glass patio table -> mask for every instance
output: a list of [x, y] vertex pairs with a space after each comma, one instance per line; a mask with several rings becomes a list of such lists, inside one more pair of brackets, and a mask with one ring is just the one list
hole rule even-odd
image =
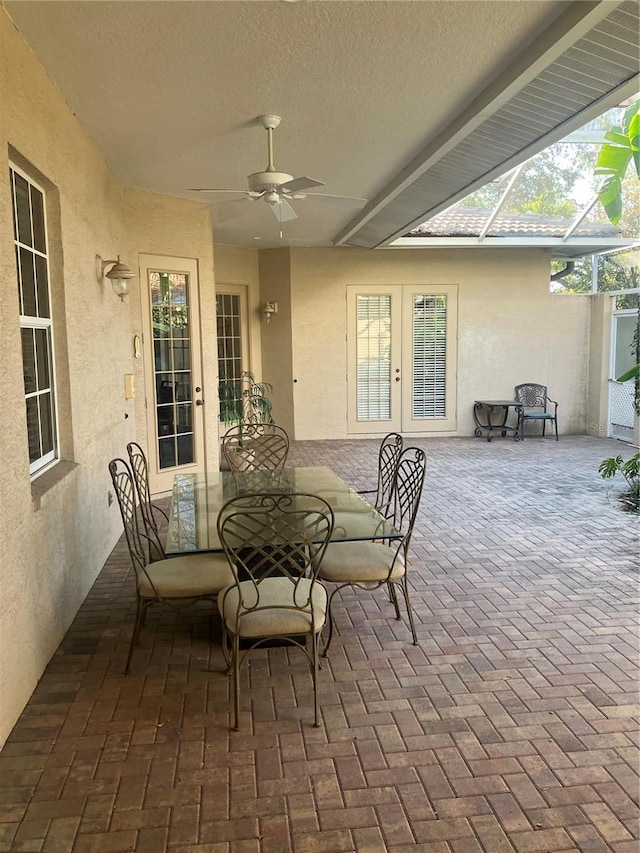
[[263, 493], [306, 493], [319, 496], [325, 499], [334, 512], [334, 527], [332, 541], [347, 541], [381, 539], [398, 540], [403, 535], [370, 504], [331, 469], [326, 467], [293, 467], [273, 471], [265, 470], [239, 472], [221, 471], [203, 474], [176, 474], [171, 499], [168, 530], [165, 548], [166, 556], [198, 552], [219, 552], [223, 550], [217, 531], [217, 521], [220, 510], [224, 503], [234, 497]]

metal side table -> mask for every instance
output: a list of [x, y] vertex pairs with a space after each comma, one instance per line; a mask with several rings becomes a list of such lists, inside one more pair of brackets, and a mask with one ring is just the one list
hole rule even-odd
[[[486, 434], [487, 441], [491, 441], [494, 433], [498, 433], [503, 437], [512, 432], [514, 440], [519, 440], [520, 436], [519, 428], [522, 405], [514, 400], [476, 400], [474, 404], [475, 435], [480, 437]], [[507, 424], [510, 408], [515, 408], [516, 422], [515, 426]]]

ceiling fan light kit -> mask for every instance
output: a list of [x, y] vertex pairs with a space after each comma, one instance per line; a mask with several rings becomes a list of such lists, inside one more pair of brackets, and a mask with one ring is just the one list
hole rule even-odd
[[324, 186], [325, 183], [306, 176], [295, 177], [288, 173], [280, 172], [275, 169], [273, 153], [273, 130], [279, 126], [281, 118], [271, 113], [257, 117], [257, 122], [267, 131], [268, 143], [268, 162], [265, 170], [250, 174], [247, 178], [248, 188], [235, 190], [224, 188], [195, 188], [190, 191], [197, 192], [218, 192], [242, 194], [247, 199], [254, 201], [261, 199], [267, 203], [279, 223], [298, 219], [296, 212], [289, 203], [290, 200], [302, 200], [316, 196], [329, 199], [352, 200], [359, 203], [366, 203], [366, 199], [318, 193], [307, 193], [306, 190]]

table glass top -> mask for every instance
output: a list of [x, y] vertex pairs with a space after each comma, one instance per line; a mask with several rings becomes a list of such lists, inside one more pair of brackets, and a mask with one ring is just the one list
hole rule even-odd
[[398, 539], [402, 536], [387, 520], [333, 471], [325, 467], [298, 467], [272, 471], [264, 470], [244, 472], [222, 471], [204, 474], [179, 474], [175, 476], [171, 501], [169, 525], [165, 550], [168, 555], [190, 552], [223, 550], [217, 534], [217, 520], [220, 509], [227, 500], [238, 496], [259, 493], [286, 493], [299, 492], [318, 495], [326, 500], [334, 512], [334, 529], [332, 540], [345, 541], [380, 539]]

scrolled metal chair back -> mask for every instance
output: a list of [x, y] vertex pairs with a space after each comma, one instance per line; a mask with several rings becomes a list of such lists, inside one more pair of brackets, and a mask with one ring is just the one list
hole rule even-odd
[[141, 512], [145, 525], [151, 526], [157, 530], [157, 524], [151, 508], [151, 496], [148, 475], [148, 466], [146, 456], [141, 446], [135, 442], [129, 442], [127, 446], [130, 468], [132, 472], [137, 493]]
[[515, 386], [515, 400], [519, 403], [527, 407], [539, 407], [546, 410], [547, 402], [547, 387], [543, 385], [532, 383], [526, 383]]
[[[238, 608], [248, 612], [264, 607], [274, 608], [273, 600], [264, 601], [261, 597], [261, 584], [272, 578], [287, 578], [294, 587], [293, 600], [296, 608], [309, 608], [313, 584], [299, 584], [302, 578], [314, 580], [333, 530], [333, 513], [329, 504], [322, 498], [304, 493], [252, 495], [233, 498], [221, 508], [218, 521], [218, 534], [228, 558], [234, 567], [238, 583], [242, 590]], [[298, 596], [298, 589], [305, 589], [304, 593]]]
[[393, 496], [399, 459], [402, 453], [403, 445], [403, 437], [397, 433], [389, 433], [383, 440], [379, 451], [378, 480], [375, 507], [381, 514], [386, 515], [393, 510]]
[[142, 519], [148, 544], [150, 560], [160, 560], [165, 558], [164, 548], [161, 543], [158, 524], [155, 512], [161, 513], [166, 519], [165, 513], [153, 506], [149, 482], [147, 458], [141, 446], [135, 442], [131, 442], [126, 445], [129, 459], [129, 464], [133, 477], [138, 500], [138, 508]]
[[426, 455], [420, 448], [410, 447], [404, 450], [399, 460], [398, 464], [394, 496], [394, 511], [393, 522], [395, 527], [403, 533], [403, 545], [406, 551], [408, 549], [423, 490], [426, 471]]
[[281, 427], [275, 424], [249, 424], [245, 423], [232, 428], [226, 432], [222, 440], [222, 450], [231, 470], [244, 471], [262, 469], [273, 470], [284, 467], [289, 451], [289, 440], [286, 431]]
[[[132, 473], [127, 463], [124, 459], [114, 458], [108, 465], [116, 497], [120, 511], [129, 552], [133, 567], [137, 577], [144, 573], [153, 588], [154, 586], [146, 571], [149, 549], [144, 542], [149, 538], [140, 532], [136, 507], [136, 491]], [[161, 548], [159, 541], [156, 546]]]

